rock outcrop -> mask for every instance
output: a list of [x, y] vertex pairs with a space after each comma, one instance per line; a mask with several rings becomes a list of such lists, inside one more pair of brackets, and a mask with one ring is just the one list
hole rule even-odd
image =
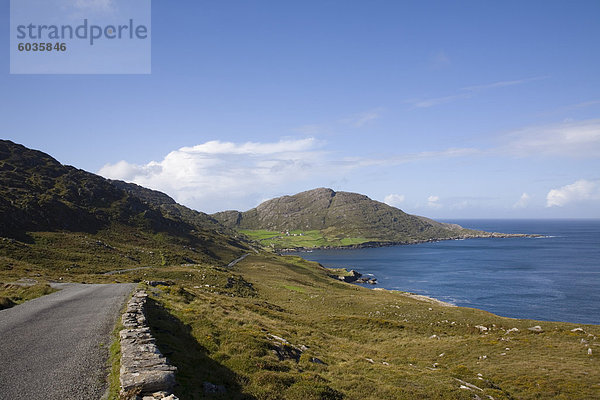
[[347, 283], [357, 283], [370, 284], [374, 285], [377, 284], [377, 279], [373, 277], [369, 278], [370, 277], [365, 277], [360, 273], [354, 270], [351, 270], [344, 275], [331, 275], [329, 276]]

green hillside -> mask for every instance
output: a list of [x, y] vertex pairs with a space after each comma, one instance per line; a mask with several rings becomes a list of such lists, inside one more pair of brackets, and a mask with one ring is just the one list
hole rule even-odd
[[197, 212], [177, 204], [164, 194], [121, 182], [110, 181], [91, 173], [61, 164], [51, 156], [2, 139], [0, 146], [0, 215], [0, 258], [10, 265], [14, 263], [31, 263], [58, 271], [71, 268], [83, 271], [113, 270], [123, 267], [199, 262], [221, 263], [248, 250], [248, 246], [234, 237], [235, 233], [204, 213]]

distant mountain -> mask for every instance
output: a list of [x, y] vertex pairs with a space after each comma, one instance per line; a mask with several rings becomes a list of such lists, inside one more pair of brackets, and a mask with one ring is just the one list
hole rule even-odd
[[206, 214], [192, 210], [178, 204], [166, 194], [123, 182], [109, 180], [94, 174], [69, 166], [63, 165], [49, 155], [6, 140], [0, 140], [0, 237], [26, 239], [29, 232], [82, 232], [92, 234], [101, 232], [120, 241], [130, 241], [132, 235], [142, 236], [152, 242], [184, 245], [190, 248], [201, 248], [203, 254], [216, 259], [218, 253], [232, 254], [241, 249], [247, 249], [246, 245], [235, 237], [236, 233]]
[[225, 226], [244, 230], [291, 231], [320, 231], [324, 237], [349, 238], [364, 238], [363, 242], [398, 243], [411, 243], [431, 240], [474, 237], [506, 236], [467, 229], [455, 224], [442, 223], [423, 217], [408, 214], [399, 209], [371, 199], [364, 195], [346, 192], [338, 192], [325, 188], [319, 188], [289, 196], [285, 196], [266, 201], [254, 208], [245, 212], [225, 211], [211, 215]]

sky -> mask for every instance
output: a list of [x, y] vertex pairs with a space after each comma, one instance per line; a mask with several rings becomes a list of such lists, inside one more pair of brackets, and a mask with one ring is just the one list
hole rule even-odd
[[[361, 193], [409, 212], [434, 218], [600, 218], [600, 1], [588, 1], [326, 1], [245, 1], [153, 0], [152, 5], [152, 74], [134, 75], [9, 75], [9, 31], [0, 29], [0, 105], [1, 137], [46, 152], [61, 162], [114, 179], [121, 179], [162, 191], [191, 208], [210, 213], [227, 209], [248, 210], [266, 199], [320, 187]], [[119, 7], [118, 0], [64, 0], [86, 5], [89, 16], [97, 9]], [[9, 1], [0, 2], [0, 22], [9, 26]]]

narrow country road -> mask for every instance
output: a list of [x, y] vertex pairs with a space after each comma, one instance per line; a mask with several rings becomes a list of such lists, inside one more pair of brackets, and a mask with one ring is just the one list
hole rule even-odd
[[90, 400], [100, 399], [106, 392], [107, 361], [112, 331], [120, 314], [120, 310], [130, 292], [135, 288], [136, 284], [61, 284], [62, 290], [27, 302], [9, 309], [0, 311], [0, 359], [2, 363], [0, 370], [0, 400], [31, 400], [35, 399]]
[[243, 260], [248, 256], [251, 254], [245, 254], [240, 257], [234, 260], [227, 265], [229, 268], [234, 266], [239, 262]]

